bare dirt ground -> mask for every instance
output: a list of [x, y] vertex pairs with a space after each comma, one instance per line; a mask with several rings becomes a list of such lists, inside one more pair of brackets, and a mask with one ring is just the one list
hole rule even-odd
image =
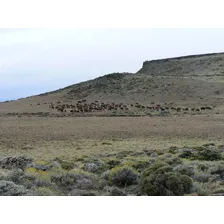
[[170, 146], [194, 146], [210, 142], [220, 144], [224, 144], [224, 118], [222, 114], [212, 115], [200, 115], [177, 117], [84, 117], [79, 117], [75, 118], [69, 117], [60, 118], [42, 117], [15, 117], [17, 116], [0, 117], [0, 156], [25, 154], [37, 158], [54, 158], [58, 156], [73, 157], [95, 154], [103, 154], [126, 150], [137, 151], [141, 150], [145, 148], [164, 149]]

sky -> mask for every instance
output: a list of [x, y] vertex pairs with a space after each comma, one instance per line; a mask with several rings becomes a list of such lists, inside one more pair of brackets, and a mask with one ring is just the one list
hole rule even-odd
[[50, 91], [65, 87], [79, 82], [84, 81], [115, 72], [136, 72], [141, 68], [144, 61], [165, 58], [196, 54], [224, 52], [224, 29], [171, 29], [167, 28], [161, 29], [154, 29], [151, 28], [147, 29], [0, 29], [0, 101], [16, 99]]

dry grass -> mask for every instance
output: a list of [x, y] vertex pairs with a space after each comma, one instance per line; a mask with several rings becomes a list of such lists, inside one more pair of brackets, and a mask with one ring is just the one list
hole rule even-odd
[[0, 156], [13, 155], [28, 155], [38, 159], [52, 159], [56, 157], [74, 158], [91, 155], [112, 154], [121, 151], [140, 151], [143, 149], [165, 149], [171, 146], [195, 146], [210, 142], [214, 142], [218, 144], [223, 144], [224, 123], [224, 119], [220, 114], [212, 117], [204, 116], [192, 116], [189, 120], [189, 117], [168, 117], [164, 118], [154, 117], [139, 117], [129, 118], [125, 117], [115, 118], [102, 118], [98, 117], [86, 118], [51, 118], [23, 117], [19, 118], [15, 117], [0, 117]]

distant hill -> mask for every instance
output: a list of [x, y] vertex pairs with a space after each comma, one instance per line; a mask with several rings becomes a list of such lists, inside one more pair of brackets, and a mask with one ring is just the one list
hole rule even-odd
[[190, 56], [171, 58], [159, 60], [146, 61], [143, 63], [143, 67], [137, 73], [141, 73], [153, 75], [176, 76], [215, 76], [213, 75], [219, 76], [223, 76], [224, 74], [224, 53], [216, 53], [214, 54], [194, 55]]
[[[71, 102], [83, 99], [90, 101], [98, 100], [105, 102], [109, 101], [122, 102], [128, 104], [136, 102], [147, 104], [153, 101], [160, 103], [171, 102], [177, 105], [202, 105], [206, 104], [221, 105], [224, 101], [224, 53], [217, 53], [213, 54], [196, 55], [164, 59], [159, 60], [145, 61], [141, 69], [135, 73], [116, 73], [110, 74], [91, 80], [72, 85], [58, 90], [7, 103], [0, 105], [0, 111], [32, 111], [30, 104], [42, 103], [46, 105], [47, 103], [60, 101], [67, 102]], [[48, 111], [47, 106], [37, 108], [40, 111]]]

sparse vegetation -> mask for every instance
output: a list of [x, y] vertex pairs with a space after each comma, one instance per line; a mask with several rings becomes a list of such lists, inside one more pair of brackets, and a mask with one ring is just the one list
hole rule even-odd
[[116, 196], [135, 195], [224, 195], [224, 149], [223, 140], [224, 124], [223, 89], [223, 54], [211, 54], [170, 59], [147, 61], [143, 63], [143, 67], [137, 73], [113, 73], [91, 80], [66, 87], [52, 92], [8, 102], [0, 103], [0, 195], [66, 195], [75, 196], [112, 195]]
[[28, 192], [28, 191], [24, 186], [18, 185], [17, 186], [14, 182], [2, 180], [0, 182], [0, 195], [3, 196], [23, 196], [27, 194]]
[[[210, 195], [224, 195], [223, 185], [224, 177], [224, 162], [220, 155], [222, 148], [215, 145], [205, 145], [198, 147], [188, 147], [182, 148], [177, 146], [155, 152], [155, 150], [147, 150], [143, 148], [142, 151], [134, 152], [130, 150], [123, 151], [111, 154], [103, 154], [92, 156], [83, 156], [81, 160], [76, 157], [67, 159], [66, 158], [60, 159], [56, 158], [48, 161], [30, 159], [26, 166], [13, 162], [7, 163], [7, 170], [5, 167], [0, 170], [0, 195], [31, 195], [44, 196], [61, 195], [80, 196], [109, 195], [114, 196], [137, 195], [164, 196], [199, 195], [199, 196]], [[4, 158], [0, 161], [20, 161], [22, 157], [13, 157], [13, 160]]]
[[154, 196], [180, 196], [189, 193], [192, 186], [192, 180], [189, 176], [182, 174], [178, 172], [174, 172], [170, 165], [167, 165], [169, 164], [158, 161], [143, 172], [142, 177], [141, 175], [140, 192], [143, 194]]
[[109, 175], [109, 184], [111, 185], [115, 185], [119, 187], [124, 187], [138, 183], [137, 182], [138, 174], [136, 170], [135, 171], [132, 167], [126, 166], [119, 166], [112, 169]]

